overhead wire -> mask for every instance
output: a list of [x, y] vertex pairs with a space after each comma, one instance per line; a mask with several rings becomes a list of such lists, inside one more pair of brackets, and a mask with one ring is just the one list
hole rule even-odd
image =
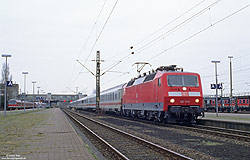
[[[85, 65], [94, 49], [96, 45], [104, 30], [113, 12], [116, 6], [117, 6], [118, 0], [116, 0], [116, 1], [110, 13], [103, 26], [93, 45], [90, 52], [89, 53], [84, 63], [84, 65]], [[101, 13], [103, 9], [106, 2], [106, 0], [105, 1], [100, 13]], [[99, 20], [100, 15], [99, 13], [98, 18]], [[78, 75], [76, 79], [79, 77]], [[93, 28], [92, 31], [93, 33]], [[82, 69], [81, 70], [82, 72]]]
[[[193, 6], [189, 9], [180, 15], [178, 16], [174, 19], [165, 25], [161, 27], [161, 28], [152, 33], [145, 38], [134, 45], [133, 45], [131, 49], [135, 46], [139, 45], [140, 44], [147, 39], [151, 37], [155, 34], [157, 33], [166, 27], [179, 19], [200, 5], [204, 2], [206, 1], [204, 0], [202, 1], [197, 4]], [[195, 15], [198, 16], [199, 16], [199, 13], [203, 13], [203, 10], [204, 10], [204, 13], [206, 11], [209, 6], [210, 8], [214, 6], [220, 1], [223, 1], [221, 0], [217, 0], [217, 1], [213, 3], [204, 9]], [[120, 62], [115, 65], [115, 66], [119, 65], [123, 60], [133, 55], [134, 54], [129, 54], [125, 56], [118, 61]], [[126, 50], [118, 54], [113, 57], [109, 58], [111, 59], [129, 50], [129, 49]], [[136, 52], [140, 49], [138, 49], [134, 52]], [[193, 16], [190, 18], [189, 19], [193, 19], [191, 18], [195, 16]], [[191, 21], [193, 20], [189, 20]]]
[[[180, 15], [178, 16], [174, 19], [169, 22], [160, 28], [149, 35], [145, 37], [145, 38], [138, 42], [134, 45], [133, 44], [132, 48], [128, 49], [125, 50], [120, 53], [119, 53], [114, 56], [109, 58], [110, 59], [112, 59], [120, 55], [136, 46], [140, 44], [157, 33], [163, 29], [179, 19], [194, 9], [200, 5], [204, 2], [206, 1], [204, 0], [202, 1], [197, 4], [193, 6], [189, 9]], [[121, 61], [130, 56], [131, 55], [128, 55], [124, 57], [119, 61]]]
[[247, 5], [239, 9], [223, 18], [210, 25], [207, 27], [206, 27], [192, 35], [188, 37], [174, 45], [168, 48], [154, 56], [147, 60], [149, 61], [155, 58], [168, 51], [176, 47], [190, 39], [191, 39], [196, 36], [207, 30], [216, 25], [231, 17], [232, 16], [245, 9], [248, 7], [249, 7], [250, 4]]
[[152, 36], [160, 31], [171, 24], [179, 19], [194, 9], [206, 1], [204, 0], [200, 2], [183, 13], [175, 18], [175, 19], [172, 20], [160, 28], [149, 35], [147, 36], [143, 39], [134, 45], [135, 46], [139, 45], [140, 44], [149, 38], [152, 37]]
[[[95, 21], [91, 29], [85, 42], [79, 53], [77, 57], [79, 60], [80, 56], [86, 47], [93, 32], [95, 27], [96, 26], [99, 19], [101, 15], [106, 4], [107, 0], [105, 0], [101, 8]], [[68, 87], [70, 87], [79, 77], [79, 73], [76, 78], [71, 82], [69, 82]], [[73, 72], [72, 70], [72, 74], [71, 76], [72, 78], [75, 70], [76, 64], [76, 63], [75, 61]]]
[[[235, 73], [243, 71], [242, 68], [250, 66], [248, 65], [250, 64], [238, 67], [234, 67], [233, 72], [234, 75]], [[236, 61], [244, 57], [246, 57], [250, 56], [249, 54], [245, 54], [245, 55], [234, 58], [234, 61]], [[224, 75], [228, 72], [228, 68], [227, 70], [221, 70], [220, 72], [220, 76]], [[207, 76], [203, 76], [200, 78], [208, 79], [212, 77], [214, 77], [214, 75], [205, 75]], [[211, 65], [200, 69], [200, 71], [210, 68], [211, 68]], [[226, 63], [226, 61], [225, 61], [220, 64], [222, 64]]]
[[151, 46], [155, 44], [155, 42], [157, 43], [161, 38], [167, 35], [169, 35], [175, 32], [180, 28], [184, 26], [207, 11], [211, 9], [211, 8], [215, 6], [221, 1], [223, 0], [218, 0], [216, 1], [210, 5], [203, 9], [197, 13], [193, 15], [189, 18], [180, 23], [172, 28], [166, 32], [155, 38], [146, 44], [136, 50], [135, 52], [139, 52], [141, 50], [145, 50], [143, 49], [149, 46]]
[[95, 41], [93, 46], [92, 47], [90, 53], [88, 55], [84, 64], [85, 64], [88, 59], [90, 56], [97, 43], [105, 28], [114, 10], [118, 2], [118, 0], [116, 0], [116, 1], [110, 13], [103, 26], [100, 32]]
[[[148, 61], [149, 61], [155, 58], [168, 51], [176, 47], [189, 40], [198, 35], [220, 23], [236, 14], [241, 11], [247, 8], [248, 6], [249, 8], [249, 4], [245, 6], [226, 16], [223, 18], [211, 24], [207, 27], [206, 27], [192, 35], [179, 42], [172, 46], [168, 48], [154, 56], [147, 60]], [[217, 3], [221, 0], [216, 1], [215, 3], [212, 4], [215, 4], [217, 2]], [[123, 58], [125, 58], [131, 55], [128, 55]]]

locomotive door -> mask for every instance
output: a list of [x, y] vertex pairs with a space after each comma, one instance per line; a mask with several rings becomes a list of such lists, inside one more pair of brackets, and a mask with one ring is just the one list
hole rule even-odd
[[154, 99], [155, 103], [158, 103], [158, 88], [157, 84], [154, 84]]

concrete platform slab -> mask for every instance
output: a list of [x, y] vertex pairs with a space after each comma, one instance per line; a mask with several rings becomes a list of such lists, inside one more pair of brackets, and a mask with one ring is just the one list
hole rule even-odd
[[[85, 144], [75, 130], [65, 115], [58, 107], [54, 109], [48, 109], [26, 114], [20, 115], [27, 119], [32, 116], [33, 119], [37, 117], [33, 115], [45, 114], [47, 116], [38, 124], [31, 124], [33, 128], [25, 129], [24, 134], [20, 134], [20, 137], [15, 137], [14, 142], [21, 141], [20, 145], [12, 146], [13, 150], [9, 151], [3, 150], [0, 155], [0, 159], [13, 159], [50, 160], [92, 160], [96, 159], [95, 155], [93, 154], [88, 145]], [[3, 144], [6, 146], [9, 145], [7, 141]]]
[[205, 113], [205, 117], [199, 118], [200, 119], [215, 120], [225, 121], [232, 122], [245, 123], [249, 123], [250, 125], [250, 114], [246, 114], [232, 113], [218, 113], [218, 117], [217, 118], [216, 113], [206, 112]]

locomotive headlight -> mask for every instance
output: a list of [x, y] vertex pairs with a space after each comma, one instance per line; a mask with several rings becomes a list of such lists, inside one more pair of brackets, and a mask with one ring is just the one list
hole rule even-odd
[[185, 91], [188, 89], [185, 87], [182, 88], [184, 92]]
[[195, 102], [198, 103], [199, 103], [199, 99], [195, 99]]
[[170, 103], [174, 103], [175, 101], [175, 99], [170, 99]]

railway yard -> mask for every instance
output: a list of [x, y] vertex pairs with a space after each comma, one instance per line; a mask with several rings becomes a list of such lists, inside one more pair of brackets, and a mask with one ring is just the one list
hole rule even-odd
[[33, 1], [29, 0], [15, 1], [3, 1], [0, 6], [0, 17], [2, 25], [0, 31], [1, 60], [0, 95], [0, 160], [250, 160], [250, 77], [249, 73], [250, 65], [249, 61], [250, 13], [250, 1], [214, 0], [142, 1], [97, 0], [91, 1]]
[[[8, 122], [1, 123], [1, 130], [2, 134], [1, 139], [0, 159], [13, 158], [38, 159], [249, 159], [250, 155], [250, 132], [202, 125], [176, 125], [162, 123], [139, 119], [133, 119], [129, 117], [122, 117], [111, 115], [98, 115], [94, 112], [78, 111], [77, 112], [67, 109], [51, 108], [53, 109], [45, 109], [28, 112], [24, 114], [17, 114], [8, 116]], [[32, 119], [36, 118], [36, 120], [31, 121], [28, 117]], [[245, 120], [247, 125], [250, 121]], [[24, 123], [27, 125], [20, 125]]]

